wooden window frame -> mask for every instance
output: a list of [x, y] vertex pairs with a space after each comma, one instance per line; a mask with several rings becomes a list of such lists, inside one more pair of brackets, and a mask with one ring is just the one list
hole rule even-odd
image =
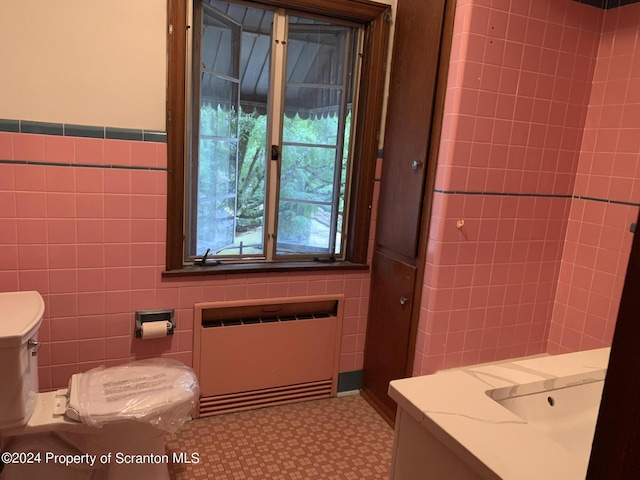
[[214, 273], [331, 269], [366, 269], [375, 168], [377, 158], [385, 79], [385, 73], [390, 21], [390, 9], [388, 5], [366, 0], [253, 0], [254, 4], [294, 10], [303, 13], [325, 16], [362, 25], [364, 32], [364, 53], [360, 75], [359, 98], [353, 149], [353, 175], [347, 227], [348, 237], [344, 261], [327, 263], [321, 262], [286, 262], [239, 264], [220, 264], [216, 266], [185, 266], [183, 261], [185, 208], [185, 161], [187, 134], [186, 128], [187, 60], [187, 0], [168, 0], [167, 31], [168, 70], [167, 75], [167, 154], [168, 158], [166, 264], [165, 276], [203, 275]]

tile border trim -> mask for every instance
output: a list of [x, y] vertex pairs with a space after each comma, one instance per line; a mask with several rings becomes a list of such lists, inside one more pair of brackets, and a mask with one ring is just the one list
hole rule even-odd
[[502, 196], [525, 197], [556, 198], [573, 199], [577, 199], [614, 204], [638, 207], [640, 207], [640, 203], [600, 198], [580, 195], [560, 194], [530, 193], [516, 193], [502, 192], [480, 191], [445, 190], [441, 189], [434, 189], [434, 193], [438, 193], [446, 195], [466, 195], [470, 196], [474, 195], [479, 196]]
[[69, 163], [59, 162], [34, 161], [18, 160], [6, 160], [0, 159], [0, 165], [4, 164], [15, 165], [25, 165], [42, 166], [63, 167], [86, 168], [111, 169], [139, 170], [152, 171], [168, 171], [168, 169], [164, 167], [153, 167], [129, 165], [98, 164]]
[[108, 127], [59, 123], [43, 122], [24, 120], [4, 119], [0, 118], [0, 132], [13, 133], [23, 133], [75, 137], [137, 141], [167, 143], [167, 132], [161, 131]]
[[588, 5], [605, 10], [616, 8], [628, 5], [639, 2], [640, 0], [574, 0], [580, 3], [586, 4]]

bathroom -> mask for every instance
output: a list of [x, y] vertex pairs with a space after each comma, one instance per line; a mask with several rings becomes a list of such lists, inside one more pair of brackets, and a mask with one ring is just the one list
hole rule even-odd
[[[632, 238], [629, 229], [638, 214], [638, 118], [640, 63], [637, 52], [638, 4], [602, 9], [571, 1], [458, 1], [445, 109], [413, 366], [414, 375], [429, 374], [441, 369], [548, 352], [552, 354], [610, 346]], [[193, 307], [194, 303], [337, 294], [345, 296], [339, 364], [341, 378], [356, 379], [363, 368], [370, 282], [369, 271], [232, 274], [178, 279], [164, 277], [167, 206], [167, 144], [162, 139], [165, 131], [166, 49], [166, 3], [157, 1], [115, 2], [104, 5], [69, 0], [32, 7], [17, 1], [0, 4], [0, 40], [15, 48], [3, 51], [4, 70], [0, 83], [0, 159], [0, 291], [36, 290], [44, 296], [46, 308], [40, 333], [39, 378], [42, 392], [65, 387], [72, 374], [102, 365], [117, 365], [139, 357], [162, 356], [193, 365]], [[176, 327], [173, 337], [144, 342], [132, 336], [133, 311], [174, 308]], [[114, 137], [97, 140], [82, 136], [15, 133], [16, 120], [113, 129]], [[145, 141], [118, 138], [119, 129], [149, 132]], [[85, 168], [72, 165], [113, 165], [126, 168]], [[553, 17], [567, 9], [577, 14]]]

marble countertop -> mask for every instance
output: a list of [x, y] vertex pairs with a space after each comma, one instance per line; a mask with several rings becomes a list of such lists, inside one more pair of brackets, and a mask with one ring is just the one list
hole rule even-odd
[[484, 479], [523, 480], [556, 479], [560, 480], [585, 479], [587, 465], [585, 459], [565, 449], [493, 400], [554, 389], [605, 379], [610, 348], [599, 349], [562, 355], [537, 357], [444, 371], [435, 374], [392, 381], [388, 393], [401, 407], [467, 463]]

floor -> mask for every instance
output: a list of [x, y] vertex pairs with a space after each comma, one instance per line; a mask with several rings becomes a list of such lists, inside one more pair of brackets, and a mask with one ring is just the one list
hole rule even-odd
[[173, 463], [169, 465], [172, 480], [192, 480], [205, 479], [228, 480], [311, 480], [319, 479], [344, 480], [388, 480], [393, 439], [393, 431], [359, 394], [342, 397], [294, 404], [195, 420], [187, 423], [177, 433], [167, 436], [167, 449], [170, 457], [179, 452], [185, 452], [187, 457], [199, 458], [199, 463]]

